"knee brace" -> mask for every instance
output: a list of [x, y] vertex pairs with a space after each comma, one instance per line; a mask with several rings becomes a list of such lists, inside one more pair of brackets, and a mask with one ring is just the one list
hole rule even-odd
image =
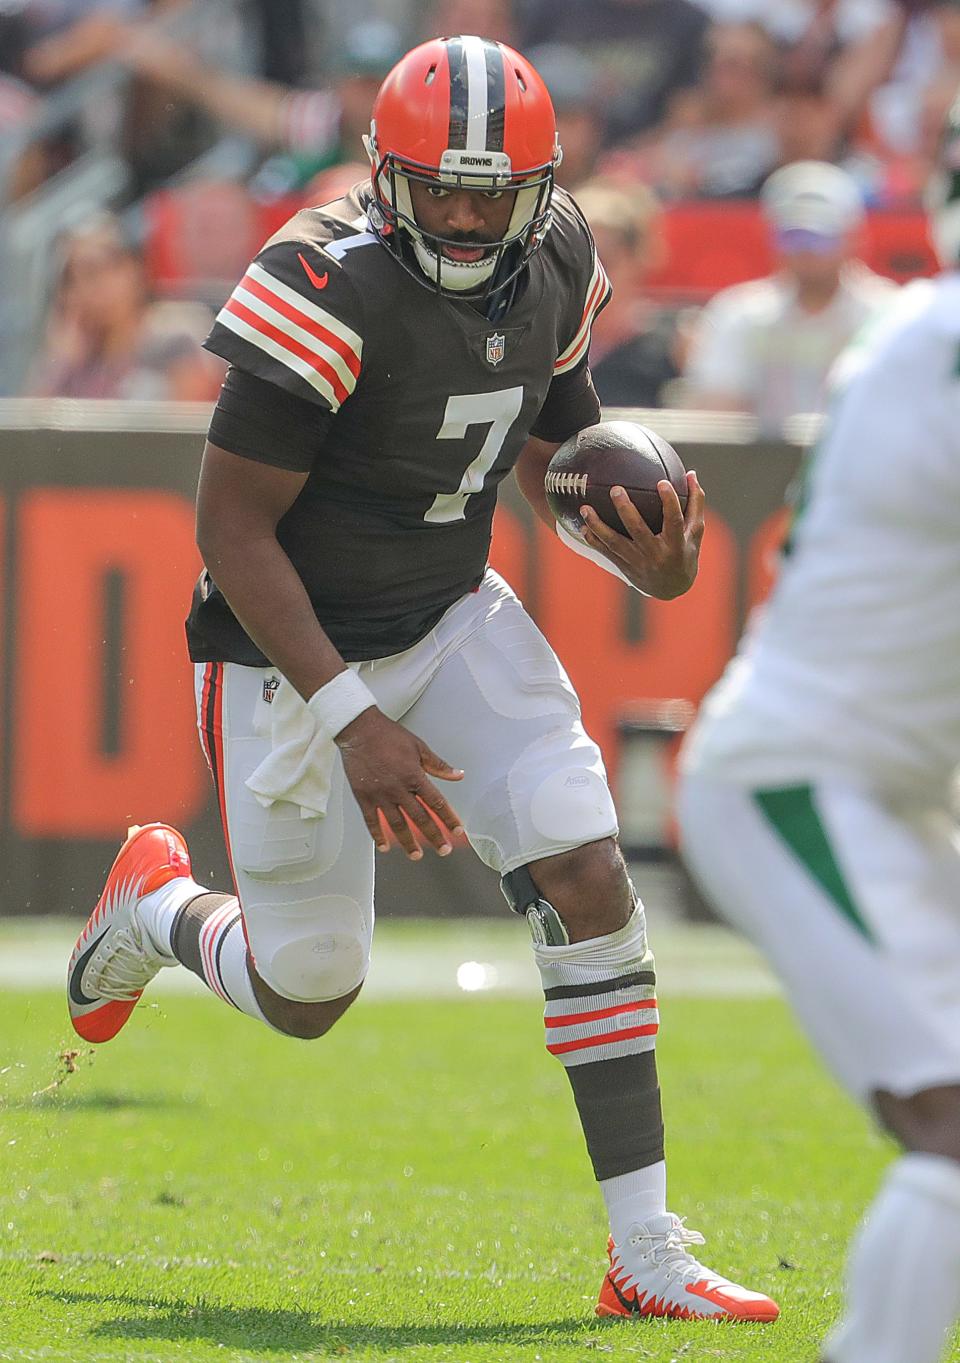
[[269, 929], [265, 930], [262, 912], [258, 915], [258, 928], [255, 954], [258, 972], [266, 984], [279, 995], [296, 1002], [313, 1003], [326, 1002], [342, 997], [356, 989], [364, 980], [369, 964], [371, 933], [360, 906], [344, 896], [325, 896], [311, 903], [309, 915], [304, 914], [304, 905], [270, 905]]
[[527, 866], [522, 866], [502, 876], [501, 889], [511, 909], [525, 918], [535, 944], [549, 946], [561, 946], [569, 944], [569, 936], [557, 911], [540, 893]]

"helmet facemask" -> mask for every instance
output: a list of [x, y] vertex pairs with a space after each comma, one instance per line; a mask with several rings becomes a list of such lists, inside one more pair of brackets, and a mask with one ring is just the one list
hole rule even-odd
[[[403, 159], [392, 153], [379, 154], [374, 123], [370, 137], [364, 140], [371, 162], [376, 197], [369, 210], [370, 226], [414, 278], [439, 294], [483, 301], [513, 281], [545, 238], [551, 219], [550, 203], [554, 182], [554, 173], [561, 154], [557, 143], [553, 161], [514, 177], [509, 156], [504, 152], [444, 150], [438, 167]], [[457, 261], [444, 254], [444, 247], [461, 247], [468, 243], [427, 233], [416, 219], [410, 188], [410, 181], [456, 190], [501, 191], [516, 195], [505, 236], [489, 245], [483, 257], [474, 262]]]

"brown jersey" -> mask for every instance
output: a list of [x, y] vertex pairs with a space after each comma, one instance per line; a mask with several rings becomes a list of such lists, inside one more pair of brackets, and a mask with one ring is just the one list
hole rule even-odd
[[[278, 525], [276, 536], [301, 577], [322, 626], [346, 660], [372, 659], [403, 651], [425, 636], [452, 602], [477, 586], [486, 566], [498, 486], [517, 460], [555, 380], [585, 365], [592, 320], [611, 292], [586, 223], [570, 196], [555, 190], [553, 223], [542, 246], [527, 264], [509, 309], [493, 324], [469, 302], [439, 295], [413, 280], [366, 225], [369, 188], [360, 185], [339, 202], [298, 213], [265, 245], [223, 308], [205, 345], [233, 365], [311, 402], [317, 421], [317, 445], [303, 492]], [[196, 661], [219, 660], [261, 665], [267, 661], [245, 633], [207, 574], [199, 583], [187, 628], [191, 654]]]

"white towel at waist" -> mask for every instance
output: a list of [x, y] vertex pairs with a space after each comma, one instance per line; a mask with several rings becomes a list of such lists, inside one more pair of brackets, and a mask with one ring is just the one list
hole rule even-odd
[[271, 706], [271, 751], [244, 782], [262, 806], [268, 807], [279, 800], [299, 804], [302, 818], [323, 817], [326, 812], [337, 749], [333, 740], [319, 724], [307, 704], [293, 686], [284, 681], [277, 690]]

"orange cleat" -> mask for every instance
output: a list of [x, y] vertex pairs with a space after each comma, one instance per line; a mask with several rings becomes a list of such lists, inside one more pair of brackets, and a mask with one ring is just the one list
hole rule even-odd
[[191, 877], [190, 857], [182, 835], [163, 823], [132, 826], [109, 872], [102, 894], [77, 941], [68, 968], [68, 1002], [73, 1029], [86, 1041], [100, 1043], [112, 1039], [126, 1022], [146, 986], [164, 965], [176, 965], [176, 959], [157, 950], [137, 916], [138, 901], [177, 877]]
[[596, 1316], [629, 1318], [650, 1317], [765, 1322], [774, 1321], [780, 1313], [777, 1304], [765, 1295], [747, 1290], [701, 1265], [688, 1249], [688, 1245], [705, 1243], [702, 1235], [685, 1227], [681, 1219], [669, 1213], [651, 1217], [646, 1223], [632, 1227], [622, 1248], [608, 1240], [609, 1269], [603, 1281], [596, 1309]]

